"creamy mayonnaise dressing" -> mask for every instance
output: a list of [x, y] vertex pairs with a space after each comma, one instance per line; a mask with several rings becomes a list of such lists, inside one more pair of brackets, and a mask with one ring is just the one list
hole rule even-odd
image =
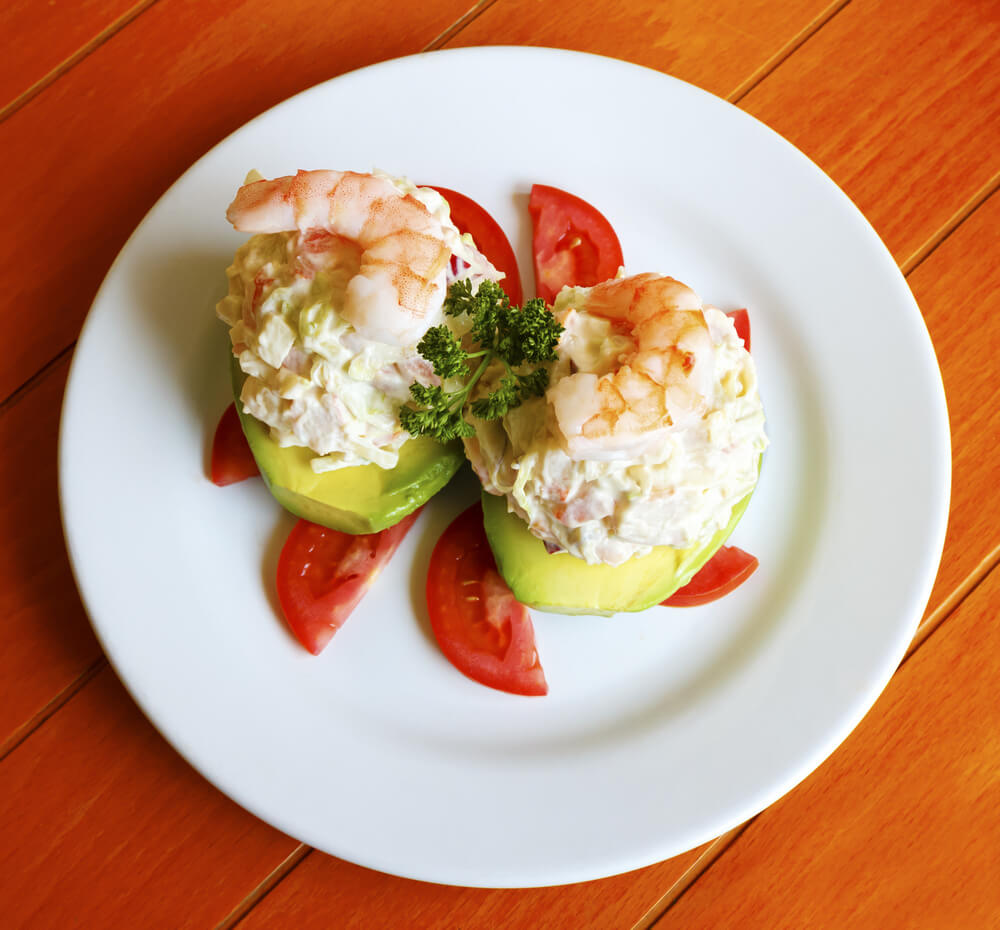
[[561, 549], [591, 563], [620, 564], [657, 546], [683, 548], [707, 539], [729, 523], [733, 506], [749, 493], [757, 481], [759, 457], [767, 444], [754, 364], [736, 333], [732, 320], [716, 308], [702, 308], [713, 346], [712, 375], [701, 415], [659, 426], [654, 440], [637, 444], [634, 451], [584, 459], [570, 456], [553, 409], [552, 395], [559, 380], [579, 371], [599, 376], [616, 369], [635, 345], [629, 334], [602, 317], [586, 313], [588, 288], [565, 288], [556, 299], [553, 312], [565, 326], [546, 397], [529, 400], [495, 423], [472, 419], [477, 435], [466, 441], [467, 453], [487, 492], [505, 496], [510, 510], [525, 520], [531, 531], [552, 549]]
[[[229, 326], [233, 352], [246, 376], [240, 399], [246, 411], [270, 427], [272, 438], [282, 446], [305, 446], [316, 453], [311, 466], [318, 473], [348, 466], [374, 463], [385, 469], [396, 466], [399, 448], [410, 436], [399, 424], [398, 410], [409, 398], [409, 386], [416, 381], [426, 385], [439, 383], [429, 363], [420, 357], [414, 346], [426, 328], [444, 322], [460, 335], [463, 321], [443, 315], [440, 305], [433, 307], [412, 345], [399, 346], [364, 337], [341, 314], [348, 286], [360, 267], [360, 249], [352, 241], [315, 229], [253, 235], [237, 252], [227, 272], [230, 293], [217, 304], [217, 315]], [[448, 204], [437, 192], [381, 173], [402, 192], [420, 200], [441, 224], [443, 237], [456, 259], [446, 273], [446, 285], [459, 278], [499, 280], [502, 276], [450, 222]]]

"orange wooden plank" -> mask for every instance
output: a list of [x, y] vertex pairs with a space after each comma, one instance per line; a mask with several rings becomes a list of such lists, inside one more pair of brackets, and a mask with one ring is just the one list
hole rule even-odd
[[387, 927], [419, 927], [423, 930], [447, 930], [459, 926], [466, 930], [534, 930], [540, 926], [550, 930], [578, 930], [583, 927], [632, 927], [699, 855], [696, 850], [653, 867], [594, 882], [539, 889], [477, 889], [448, 887], [400, 879], [363, 869], [314, 851], [250, 912], [240, 926], [241, 930], [263, 930], [277, 926], [316, 930], [336, 926], [342, 930], [361, 930], [374, 924]]
[[948, 400], [953, 452], [952, 504], [942, 564], [929, 603], [929, 610], [935, 609], [1000, 543], [1000, 496], [997, 492], [996, 448], [1000, 439], [1000, 383], [996, 375], [996, 361], [1000, 356], [1000, 228], [1000, 194], [995, 194], [911, 274], [908, 280], [921, 307], [936, 349]]
[[78, 0], [71, 4], [30, 0], [7, 0], [0, 9], [0, 34], [14, 41], [5, 42], [4, 67], [0, 72], [0, 111], [6, 106], [88, 44], [95, 40], [117, 20], [138, 4], [141, 0]]
[[856, 201], [900, 263], [905, 265], [959, 208], [997, 177], [1000, 166], [1000, 71], [996, 59], [1000, 41], [1000, 8], [994, 3], [954, 3], [949, 0], [916, 0], [903, 6], [890, 0], [854, 0], [741, 101], [741, 106], [774, 128], [810, 156]]
[[[499, 0], [449, 42], [450, 46], [505, 44], [557, 47], [606, 55], [654, 68], [695, 84], [721, 96], [729, 96], [781, 57], [802, 34], [811, 30], [843, 4], [844, 0], [791, 0], [778, 4], [765, 0], [737, 3], [732, 0], [707, 0], [696, 5], [680, 0], [634, 0], [630, 3], [611, 5], [594, 0], [580, 0], [572, 4], [541, 3], [536, 0]], [[613, 126], [613, 113], [595, 113], [593, 131], [600, 131], [603, 123]], [[544, 89], [540, 89], [539, 100], [527, 105], [545, 107]]]
[[65, 553], [58, 507], [56, 446], [60, 406], [69, 360], [64, 360], [30, 389], [0, 410], [0, 485], [8, 491], [0, 499], [0, 624], [3, 647], [0, 651], [0, 747], [101, 655], [76, 591]]
[[107, 667], [50, 720], [8, 756], [0, 768], [0, 912], [8, 927], [213, 927], [298, 845], [292, 840], [240, 809], [195, 773], [146, 722]]
[[433, 0], [417, 5], [371, 0], [360, 17], [355, 6], [334, 7], [320, 0], [292, 0], [278, 5], [267, 0], [243, 0], [227, 4], [206, 4], [193, 0], [160, 0], [33, 100], [0, 124], [0, 170], [17, 181], [0, 189], [0, 213], [7, 218], [2, 241], [5, 260], [0, 266], [0, 312], [11, 348], [0, 376], [0, 400], [74, 338], [98, 285], [125, 239], [153, 202], [184, 169], [221, 138], [264, 109], [306, 87], [377, 60], [417, 52], [468, 9], [468, 0]]
[[754, 928], [848, 927], [857, 930], [904, 927], [993, 928], [1000, 913], [1000, 707], [996, 693], [1000, 644], [1000, 570], [994, 570], [948, 621], [905, 664], [870, 715], [826, 765], [795, 792], [760, 816], [720, 860], [656, 924], [657, 930], [733, 927]]

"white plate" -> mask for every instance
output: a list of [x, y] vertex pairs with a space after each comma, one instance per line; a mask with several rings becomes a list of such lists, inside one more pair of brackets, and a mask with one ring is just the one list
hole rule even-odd
[[[285, 832], [336, 856], [397, 875], [467, 886], [531, 886], [593, 879], [650, 864], [694, 847], [762, 810], [816, 767], [859, 721], [894, 672], [926, 602], [942, 548], [950, 484], [949, 436], [940, 374], [920, 313], [894, 262], [863, 216], [817, 167], [762, 124], [707, 93], [650, 70], [604, 58], [544, 49], [476, 47], [387, 62], [325, 83], [263, 114], [203, 157], [160, 200], [125, 246], [95, 301], [76, 351], [63, 414], [60, 456], [62, 504], [69, 550], [84, 601], [109, 659], [143, 710], [187, 760], [237, 802]], [[512, 236], [531, 291], [527, 191], [536, 180], [577, 192], [604, 211], [620, 234], [629, 270], [670, 272], [725, 309], [748, 305], [771, 442], [756, 496], [733, 541], [759, 556], [762, 568], [737, 594], [711, 606], [602, 619], [536, 615], [535, 626], [551, 693], [542, 700], [514, 697], [473, 684], [446, 663], [430, 634], [421, 590], [430, 549], [445, 524], [476, 492], [462, 481], [433, 501], [377, 585], [321, 657], [313, 659], [290, 638], [276, 613], [273, 575], [278, 550], [291, 522], [257, 481], [218, 490], [206, 480], [206, 449], [228, 396], [225, 329], [212, 315], [238, 235], [227, 226], [223, 212], [248, 168], [283, 175], [302, 167], [379, 168], [460, 190], [480, 201]]]

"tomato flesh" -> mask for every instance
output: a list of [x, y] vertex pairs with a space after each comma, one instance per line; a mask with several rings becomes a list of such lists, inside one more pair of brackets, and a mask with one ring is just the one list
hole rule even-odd
[[508, 239], [499, 225], [487, 211], [471, 198], [452, 190], [434, 185], [426, 185], [435, 190], [448, 201], [452, 221], [461, 233], [471, 234], [476, 246], [496, 268], [504, 273], [505, 277], [499, 282], [513, 306], [520, 306], [523, 301], [523, 291], [515, 254]]
[[241, 481], [259, 474], [259, 469], [247, 442], [234, 404], [230, 404], [221, 417], [214, 435], [210, 467], [210, 477], [213, 483], [221, 487]]
[[747, 351], [750, 352], [750, 324], [748, 312], [745, 308], [737, 309], [726, 314], [733, 320], [737, 335], [741, 338]]
[[499, 690], [521, 695], [545, 695], [548, 689], [536, 647], [533, 626], [528, 609], [518, 602], [499, 574], [485, 534], [481, 504], [476, 503], [456, 518], [437, 542], [431, 558], [426, 587], [428, 609], [433, 632], [444, 654], [458, 670], [473, 680]]
[[378, 533], [354, 535], [331, 529], [300, 519], [289, 534], [278, 560], [277, 573], [277, 593], [284, 616], [297, 639], [312, 655], [319, 655], [370, 588], [417, 518], [419, 510], [410, 514], [398, 523]]
[[695, 575], [689, 583], [661, 603], [673, 607], [685, 607], [696, 606], [714, 601], [736, 589], [751, 576], [758, 566], [758, 558], [736, 547], [723, 546], [713, 556]]
[[533, 256], [537, 295], [550, 305], [563, 286], [591, 286], [614, 277], [624, 262], [620, 243], [611, 224], [597, 209], [577, 196], [556, 188], [535, 183], [531, 190], [529, 205], [533, 228]]

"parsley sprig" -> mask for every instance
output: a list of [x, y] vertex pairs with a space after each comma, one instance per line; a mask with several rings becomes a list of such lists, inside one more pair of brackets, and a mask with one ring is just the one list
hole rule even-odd
[[442, 380], [456, 378], [465, 379], [464, 386], [449, 392], [441, 386], [410, 385], [413, 402], [400, 409], [400, 423], [412, 435], [429, 435], [443, 442], [475, 433], [464, 415], [465, 408], [474, 387], [493, 362], [500, 361], [506, 367], [497, 387], [468, 405], [472, 416], [487, 420], [499, 419], [527, 398], [544, 394], [549, 378], [548, 368], [540, 367], [525, 371], [525, 367], [555, 360], [557, 343], [563, 329], [541, 299], [528, 300], [521, 308], [513, 306], [499, 285], [491, 281], [483, 281], [474, 293], [468, 279], [452, 283], [444, 303], [444, 312], [450, 316], [468, 315], [471, 320], [468, 342], [473, 343], [470, 350], [443, 324], [429, 329], [417, 345], [418, 353], [432, 364], [434, 371]]

